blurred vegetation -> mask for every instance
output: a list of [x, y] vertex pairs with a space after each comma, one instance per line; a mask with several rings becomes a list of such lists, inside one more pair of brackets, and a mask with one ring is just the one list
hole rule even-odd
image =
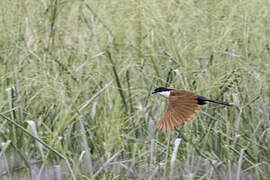
[[[270, 179], [270, 122], [269, 117], [270, 49], [269, 45], [270, 29], [270, 4], [269, 0], [251, 1], [232, 0], [224, 1], [171, 0], [167, 1], [155, 0], [145, 1], [101, 0], [40, 0], [11, 1], [1, 0], [0, 5], [0, 130], [0, 160], [2, 157], [0, 168], [0, 179], [7, 179], [17, 176], [13, 173], [23, 171], [23, 177], [36, 177], [32, 168], [35, 163], [40, 169], [39, 174], [46, 165], [62, 165], [62, 176], [72, 179], [148, 179], [170, 179]], [[151, 95], [153, 88], [164, 86], [193, 91], [205, 97], [227, 101], [235, 105], [231, 107], [223, 107], [212, 104], [204, 106], [196, 119], [179, 128], [179, 131], [160, 133], [155, 130], [155, 125], [166, 108], [166, 99]], [[175, 162], [171, 160], [177, 137], [181, 139]], [[19, 164], [19, 171], [11, 158], [14, 154]]]

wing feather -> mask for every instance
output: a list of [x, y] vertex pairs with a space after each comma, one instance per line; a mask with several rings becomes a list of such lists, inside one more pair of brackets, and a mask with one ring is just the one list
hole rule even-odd
[[173, 90], [170, 94], [168, 107], [166, 111], [156, 126], [157, 129], [164, 132], [164, 131], [173, 130], [179, 126], [187, 121], [194, 119], [195, 117], [198, 113], [200, 109], [200, 105], [197, 102], [197, 95], [194, 93], [188, 91], [182, 90]]

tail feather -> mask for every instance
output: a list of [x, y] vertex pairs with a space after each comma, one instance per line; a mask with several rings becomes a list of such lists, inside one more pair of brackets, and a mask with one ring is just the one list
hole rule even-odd
[[232, 106], [232, 105], [226, 102], [221, 101], [217, 100], [211, 100], [207, 99], [206, 101], [219, 104], [228, 106]]
[[206, 98], [202, 96], [197, 96], [198, 104], [201, 105], [203, 105], [207, 103], [205, 102], [210, 102], [214, 103], [228, 106], [232, 106], [232, 105], [226, 102], [221, 101], [217, 100], [211, 100]]

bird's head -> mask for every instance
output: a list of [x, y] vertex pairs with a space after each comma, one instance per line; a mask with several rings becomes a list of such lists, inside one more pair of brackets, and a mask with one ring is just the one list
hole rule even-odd
[[153, 93], [152, 91], [152, 94], [157, 94], [162, 96], [166, 98], [168, 98], [170, 94], [171, 91], [175, 89], [170, 88], [160, 87], [158, 88], [156, 88]]

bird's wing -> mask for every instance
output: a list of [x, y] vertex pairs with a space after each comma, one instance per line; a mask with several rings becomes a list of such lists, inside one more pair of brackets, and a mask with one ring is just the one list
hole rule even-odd
[[170, 94], [169, 98], [169, 102], [167, 110], [163, 115], [162, 117], [156, 126], [157, 129], [161, 131], [173, 130], [180, 125], [186, 122], [187, 121], [192, 120], [196, 116], [200, 109], [200, 105], [198, 104], [197, 95], [194, 93], [188, 91], [182, 90], [173, 90]]

